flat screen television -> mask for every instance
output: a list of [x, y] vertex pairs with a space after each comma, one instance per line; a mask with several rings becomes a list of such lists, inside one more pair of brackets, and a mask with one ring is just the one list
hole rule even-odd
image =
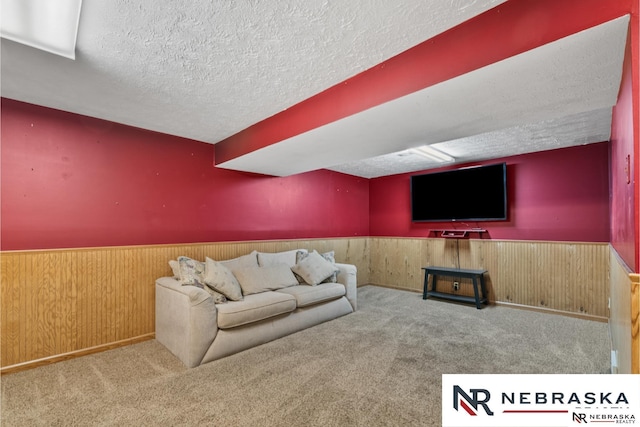
[[506, 163], [501, 163], [411, 176], [411, 205], [412, 221], [417, 222], [483, 221], [498, 221], [507, 219], [507, 202]]

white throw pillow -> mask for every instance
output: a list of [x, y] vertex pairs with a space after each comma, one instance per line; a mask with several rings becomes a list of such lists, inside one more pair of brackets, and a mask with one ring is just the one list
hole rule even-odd
[[294, 250], [271, 253], [258, 252], [258, 264], [263, 267], [271, 266], [275, 264], [284, 264], [289, 267], [293, 267], [296, 263], [296, 257], [298, 252], [301, 251], [307, 252], [303, 249], [296, 249]]
[[276, 264], [266, 267], [253, 267], [237, 270], [234, 273], [242, 289], [242, 294], [247, 295], [298, 285], [298, 281], [293, 274], [289, 266], [285, 264]]
[[236, 270], [245, 268], [250, 267], [258, 267], [257, 254], [255, 250], [249, 254], [245, 255], [235, 258], [228, 260], [218, 261], [233, 272]]
[[234, 301], [244, 300], [243, 299], [242, 291], [239, 283], [231, 270], [221, 263], [206, 257], [205, 264], [205, 268], [204, 283], [209, 287], [222, 294], [228, 299]]
[[[328, 261], [333, 264], [335, 264], [335, 251], [328, 251], [330, 252], [320, 253], [321, 256]], [[300, 263], [303, 259], [308, 258], [309, 252], [305, 250], [306, 251], [298, 251], [296, 258], [296, 264]], [[321, 283], [337, 283], [337, 278], [339, 270], [330, 276], [322, 281]], [[300, 284], [306, 283], [304, 279], [295, 273], [297, 277]]]
[[334, 264], [328, 261], [315, 250], [306, 257], [293, 267], [292, 266], [292, 271], [304, 279], [305, 282], [310, 285], [315, 286], [339, 271], [338, 267]]
[[179, 280], [180, 278], [180, 266], [178, 261], [176, 260], [170, 260], [169, 263], [170, 266], [172, 271], [173, 277]]

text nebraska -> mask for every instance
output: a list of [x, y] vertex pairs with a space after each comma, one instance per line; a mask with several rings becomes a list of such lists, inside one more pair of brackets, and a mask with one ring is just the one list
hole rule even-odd
[[582, 394], [574, 393], [566, 394], [562, 392], [537, 392], [533, 393], [529, 392], [521, 392], [519, 393], [502, 393], [502, 404], [584, 404], [589, 405], [596, 404], [600, 405], [611, 404], [629, 404], [628, 400], [624, 393], [615, 394], [611, 392], [607, 393], [603, 393], [587, 392]]

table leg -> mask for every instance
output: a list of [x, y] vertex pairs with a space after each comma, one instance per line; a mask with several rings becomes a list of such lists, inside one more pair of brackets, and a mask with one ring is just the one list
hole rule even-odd
[[428, 280], [429, 275], [426, 271], [425, 273], [423, 291], [423, 300], [426, 300], [427, 298]]
[[488, 299], [485, 282], [484, 275], [483, 273], [481, 276], [480, 274], [480, 281], [482, 293], [482, 298], [486, 300], [488, 304]]
[[481, 304], [479, 294], [478, 286], [476, 277], [474, 276], [472, 279], [475, 298], [476, 307], [477, 309], [481, 309]]

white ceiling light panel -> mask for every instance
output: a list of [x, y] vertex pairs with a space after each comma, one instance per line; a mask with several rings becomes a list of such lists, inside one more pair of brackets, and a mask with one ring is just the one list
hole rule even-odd
[[440, 150], [428, 145], [422, 146], [410, 149], [409, 152], [419, 155], [438, 162], [452, 162], [456, 160], [453, 157], [447, 154]]
[[71, 59], [75, 59], [75, 48], [82, 0], [2, 0], [1, 7], [1, 37]]

